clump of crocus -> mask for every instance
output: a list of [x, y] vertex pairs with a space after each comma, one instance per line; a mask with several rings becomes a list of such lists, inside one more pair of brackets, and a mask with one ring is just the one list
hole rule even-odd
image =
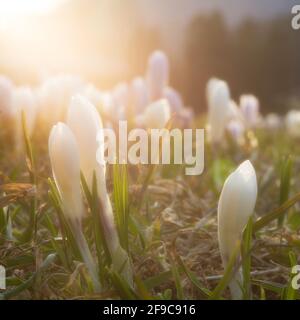
[[96, 291], [100, 291], [100, 285], [98, 279], [96, 267], [82, 230], [82, 218], [84, 214], [84, 209], [80, 185], [80, 168], [79, 155], [77, 143], [74, 135], [67, 125], [59, 123], [52, 128], [49, 138], [49, 152], [54, 179], [61, 198], [63, 211], [64, 214], [73, 231], [76, 240], [83, 259], [88, 269]]
[[102, 209], [100, 217], [102, 223], [105, 240], [111, 257], [114, 270], [122, 273], [123, 276], [131, 285], [132, 281], [132, 273], [129, 258], [126, 252], [120, 245], [118, 235], [114, 221], [114, 216], [110, 200], [106, 186], [105, 171], [106, 167], [104, 161], [104, 147], [101, 145], [104, 141], [104, 135], [100, 139], [99, 136], [103, 135], [102, 122], [99, 114], [93, 105], [83, 96], [78, 95], [72, 98], [71, 104], [68, 113], [67, 122], [74, 134], [78, 143], [80, 158], [80, 167], [89, 187], [91, 193], [93, 189], [93, 180], [94, 172], [97, 182], [97, 188], [98, 196]]
[[170, 119], [171, 117], [171, 111], [170, 106], [167, 100], [165, 99], [161, 99], [147, 106], [147, 107], [143, 115], [143, 120], [146, 127], [150, 129], [154, 128], [156, 129], [160, 129], [164, 128]]
[[150, 101], [155, 101], [163, 98], [163, 92], [164, 88], [168, 85], [169, 79], [169, 62], [167, 57], [164, 52], [158, 50], [153, 52], [148, 61], [148, 65], [146, 74], [146, 78], [148, 89]]
[[240, 109], [244, 118], [244, 121], [247, 128], [252, 128], [256, 127], [260, 120], [259, 105], [259, 100], [254, 95], [250, 94], [245, 94], [240, 97]]
[[208, 82], [207, 87], [208, 116], [208, 127], [210, 139], [214, 144], [220, 142], [223, 137], [226, 126], [230, 117], [230, 101], [231, 103], [229, 87], [226, 82], [218, 79], [213, 78]]
[[300, 138], [300, 111], [296, 110], [292, 110], [288, 112], [285, 118], [285, 124], [288, 134], [292, 137], [296, 138]]
[[[254, 211], [257, 195], [257, 182], [255, 170], [249, 160], [247, 160], [240, 165], [225, 181], [220, 197], [218, 205], [218, 237], [220, 250], [224, 268], [228, 265], [228, 263], [234, 252], [239, 241], [241, 242], [242, 234], [250, 218]], [[231, 293], [233, 299], [242, 299], [242, 292], [241, 288], [242, 284], [242, 275], [239, 269], [239, 271], [235, 273], [229, 285]]]

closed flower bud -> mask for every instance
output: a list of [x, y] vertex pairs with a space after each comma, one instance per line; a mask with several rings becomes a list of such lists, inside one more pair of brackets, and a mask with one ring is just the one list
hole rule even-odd
[[117, 84], [113, 90], [112, 94], [114, 102], [114, 106], [117, 108], [121, 108], [121, 107], [125, 108], [128, 106], [129, 102], [129, 88], [127, 83], [123, 82], [118, 84]]
[[230, 92], [227, 83], [223, 81], [214, 79], [210, 81], [207, 88], [208, 102], [208, 126], [209, 130], [210, 138], [212, 142], [220, 142], [223, 137], [225, 129], [229, 119], [230, 111]]
[[84, 212], [83, 202], [80, 185], [80, 165], [78, 148], [76, 140], [74, 135], [68, 126], [63, 123], [59, 123], [51, 129], [49, 140], [49, 153], [54, 179], [62, 201], [62, 205], [64, 214], [71, 226], [81, 254], [84, 261], [89, 271], [96, 291], [101, 291], [95, 264], [82, 230], [82, 219]]
[[131, 86], [131, 103], [135, 112], [139, 113], [143, 112], [147, 105], [149, 101], [147, 86], [145, 80], [141, 77], [137, 77], [132, 81]]
[[150, 101], [155, 101], [163, 97], [163, 93], [164, 87], [168, 85], [169, 79], [169, 62], [167, 57], [164, 52], [160, 51], [155, 51], [150, 57], [148, 61], [148, 65], [146, 77], [149, 93]]
[[99, 165], [96, 158], [96, 154], [98, 149], [97, 134], [103, 128], [100, 116], [96, 109], [90, 102], [88, 99], [80, 95], [77, 95], [72, 98], [68, 112], [67, 121], [68, 126], [70, 127], [76, 138], [78, 145], [80, 157], [80, 168], [91, 190], [92, 190], [93, 178], [93, 174], [99, 170]]
[[53, 175], [62, 200], [65, 215], [71, 220], [75, 219], [80, 221], [84, 213], [80, 185], [80, 168], [79, 155], [77, 143], [74, 135], [68, 126], [63, 123], [59, 123], [52, 128], [49, 138], [49, 152]]
[[296, 110], [292, 110], [288, 112], [285, 118], [285, 123], [288, 134], [292, 137], [296, 138], [300, 138], [300, 111]]
[[240, 98], [240, 107], [242, 114], [243, 115], [246, 127], [251, 128], [255, 127], [258, 123], [260, 118], [259, 109], [259, 102], [257, 98], [253, 95], [247, 94], [246, 95], [242, 95]]
[[[112, 208], [106, 186], [105, 171], [105, 164], [101, 161], [97, 162], [97, 157], [99, 157], [99, 136], [103, 135], [102, 126], [102, 122], [99, 114], [93, 105], [83, 96], [78, 95], [72, 98], [71, 104], [68, 113], [68, 124], [74, 133], [78, 144], [80, 157], [80, 167], [91, 191], [92, 191], [94, 172], [96, 175], [98, 196], [102, 206], [100, 218], [102, 222], [104, 236], [110, 252], [114, 266], [118, 271], [123, 265], [123, 274], [130, 283], [132, 280], [131, 270], [128, 256], [120, 246], [117, 231], [114, 222], [114, 217]], [[103, 153], [102, 157], [104, 158], [104, 151], [103, 147], [104, 137], [102, 136], [100, 143], [100, 153]]]
[[144, 123], [147, 128], [154, 129], [161, 129], [165, 127], [171, 116], [170, 106], [167, 100], [166, 99], [162, 99], [160, 100], [155, 102], [147, 106], [147, 107], [144, 114]]
[[282, 122], [280, 116], [275, 113], [270, 113], [265, 117], [264, 122], [264, 127], [270, 130], [276, 130], [280, 128]]
[[232, 120], [228, 123], [227, 128], [227, 129], [231, 135], [234, 140], [239, 144], [243, 144], [244, 140], [244, 136], [245, 130], [244, 124], [241, 121], [237, 120]]
[[28, 87], [19, 87], [14, 90], [12, 98], [12, 109], [15, 117], [15, 121], [16, 147], [17, 153], [23, 149], [24, 141], [23, 129], [22, 114], [25, 116], [25, 123], [27, 132], [30, 137], [32, 135], [35, 127], [36, 121], [37, 107], [36, 98], [32, 90]]
[[43, 126], [51, 126], [57, 122], [65, 120], [66, 112], [70, 103], [71, 96], [81, 91], [83, 87], [83, 83], [81, 79], [75, 76], [61, 74], [63, 75], [59, 75], [47, 78], [41, 85], [38, 89], [38, 94], [39, 112], [38, 116]]
[[[253, 213], [257, 196], [257, 184], [256, 173], [251, 163], [248, 159], [240, 165], [225, 181], [220, 197], [218, 205], [218, 236], [220, 251], [224, 267], [225, 269], [238, 243], [241, 239], [243, 231], [245, 228], [249, 219]], [[241, 272], [237, 272], [229, 285], [233, 299], [239, 299], [243, 296], [240, 287], [242, 281]]]
[[172, 111], [177, 113], [184, 108], [183, 107], [183, 102], [181, 96], [176, 90], [171, 87], [168, 86], [164, 88], [163, 95], [168, 101], [170, 105]]

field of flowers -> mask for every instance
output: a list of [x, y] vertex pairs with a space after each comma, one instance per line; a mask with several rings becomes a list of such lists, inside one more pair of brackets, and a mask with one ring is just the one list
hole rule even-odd
[[[206, 90], [208, 113], [199, 116], [185, 106], [180, 94], [169, 85], [169, 65], [167, 56], [162, 51], [155, 51], [149, 58], [145, 76], [137, 77], [130, 83], [121, 82], [110, 91], [104, 91], [76, 76], [60, 75], [49, 77], [35, 87], [16, 86], [5, 76], [0, 77], [0, 264], [6, 269], [6, 290], [0, 290], [0, 299], [299, 299], [300, 293], [295, 287], [299, 261], [300, 241], [300, 111], [293, 110], [283, 117], [276, 114], [261, 115], [258, 98], [250, 94], [242, 95], [237, 103], [232, 100], [228, 83], [213, 77], [202, 91]], [[99, 141], [99, 133], [103, 127], [118, 130], [119, 120], [127, 121], [129, 128], [160, 129], [196, 129], [205, 128], [204, 169], [201, 175], [185, 175], [185, 164], [107, 164], [98, 160], [104, 158], [104, 149]]]

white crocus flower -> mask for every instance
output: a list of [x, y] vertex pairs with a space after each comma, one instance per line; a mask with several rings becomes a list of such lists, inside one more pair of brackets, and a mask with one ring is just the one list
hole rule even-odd
[[267, 129], [272, 130], [276, 130], [280, 128], [282, 123], [281, 119], [279, 115], [275, 113], [271, 113], [267, 114], [264, 120], [264, 124]]
[[173, 112], [179, 113], [183, 108], [183, 103], [181, 95], [174, 89], [172, 87], [168, 86], [164, 88], [163, 93], [164, 99], [165, 97], [168, 101]]
[[[218, 205], [218, 237], [220, 250], [224, 267], [226, 267], [236, 247], [239, 240], [241, 240], [242, 234], [247, 224], [249, 219], [253, 213], [257, 196], [257, 182], [255, 170], [249, 160], [247, 160], [240, 165], [225, 181], [220, 197]], [[240, 287], [242, 280], [241, 272], [240, 271], [235, 274], [229, 286], [233, 299], [242, 299], [242, 291]]]
[[128, 106], [129, 102], [129, 87], [127, 83], [126, 82], [122, 82], [118, 84], [117, 84], [113, 90], [112, 93], [113, 98], [115, 107], [118, 108], [125, 108]]
[[90, 83], [83, 87], [81, 94], [87, 98], [96, 108], [98, 110], [101, 112], [103, 112], [102, 107], [102, 99], [103, 101], [102, 93], [98, 88], [91, 83]]
[[84, 214], [84, 209], [80, 186], [80, 167], [78, 147], [74, 135], [67, 125], [59, 123], [52, 128], [49, 138], [49, 153], [54, 179], [62, 201], [63, 213], [73, 229], [76, 240], [82, 256], [88, 268], [94, 284], [95, 290], [100, 291], [100, 285], [98, 280], [96, 268], [92, 257], [85, 238], [82, 231], [82, 218]]
[[243, 139], [245, 131], [245, 129], [244, 125], [241, 121], [237, 120], [232, 120], [228, 123], [227, 127], [227, 131], [228, 130], [232, 137], [237, 143], [242, 144], [244, 139]]
[[169, 62], [167, 57], [164, 52], [156, 50], [158, 51], [153, 52], [151, 56], [149, 57], [147, 70], [146, 77], [149, 93], [149, 97], [151, 101], [155, 101], [163, 97], [163, 92], [164, 88], [168, 85], [169, 79]]
[[240, 98], [240, 109], [244, 118], [244, 121], [247, 128], [252, 128], [256, 126], [259, 122], [260, 118], [259, 107], [259, 101], [255, 96], [250, 94], [245, 94], [247, 95], [242, 95]]
[[285, 123], [288, 134], [292, 137], [296, 138], [300, 138], [300, 111], [296, 110], [292, 110], [288, 112], [285, 118]]
[[65, 120], [66, 112], [68, 108], [72, 95], [82, 91], [84, 84], [80, 78], [75, 76], [62, 74], [60, 75], [49, 77], [41, 84], [37, 91], [39, 110], [38, 116], [40, 121], [45, 128], [50, 127], [57, 122]]
[[37, 106], [35, 94], [33, 92], [29, 87], [20, 87], [13, 90], [12, 103], [12, 109], [15, 116], [16, 142], [16, 150], [18, 151], [22, 150], [24, 144], [23, 143], [24, 140], [23, 131], [22, 114], [24, 114], [26, 122], [25, 123], [27, 132], [30, 137], [32, 135], [35, 127], [36, 121]]
[[162, 99], [160, 100], [155, 102], [148, 105], [144, 113], [144, 123], [147, 128], [152, 129], [160, 129], [164, 128], [170, 119], [171, 117], [171, 113], [170, 106], [167, 100], [166, 99]]
[[131, 92], [130, 90], [131, 96], [131, 103], [133, 107], [134, 110], [138, 113], [139, 113], [143, 112], [149, 101], [147, 86], [145, 81], [144, 78], [140, 77], [135, 77], [137, 78], [134, 78], [131, 84]]
[[132, 280], [131, 268], [127, 253], [121, 248], [114, 220], [113, 212], [109, 196], [107, 191], [105, 175], [105, 165], [104, 161], [98, 162], [97, 159], [100, 150], [102, 161], [104, 158], [104, 149], [102, 149], [104, 141], [104, 135], [100, 140], [101, 145], [99, 150], [99, 136], [103, 135], [101, 118], [95, 107], [83, 96], [78, 95], [73, 97], [69, 109], [67, 122], [74, 134], [78, 143], [80, 158], [80, 167], [91, 191], [93, 184], [93, 175], [95, 172], [97, 183], [98, 196], [102, 205], [102, 209], [100, 218], [105, 229], [103, 230], [107, 245], [111, 255], [114, 268], [118, 271], [123, 267], [122, 274], [131, 284]]
[[230, 93], [229, 88], [226, 82], [221, 80], [213, 79], [208, 84], [207, 88], [208, 110], [208, 127], [211, 141], [214, 143], [220, 142], [224, 135], [224, 132], [229, 119], [230, 113]]

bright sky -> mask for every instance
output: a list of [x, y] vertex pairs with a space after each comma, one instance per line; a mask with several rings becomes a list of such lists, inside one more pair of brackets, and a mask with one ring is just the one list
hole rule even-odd
[[19, 15], [33, 14], [38, 13], [47, 13], [68, 0], [0, 0], [0, 15], [7, 17]]

